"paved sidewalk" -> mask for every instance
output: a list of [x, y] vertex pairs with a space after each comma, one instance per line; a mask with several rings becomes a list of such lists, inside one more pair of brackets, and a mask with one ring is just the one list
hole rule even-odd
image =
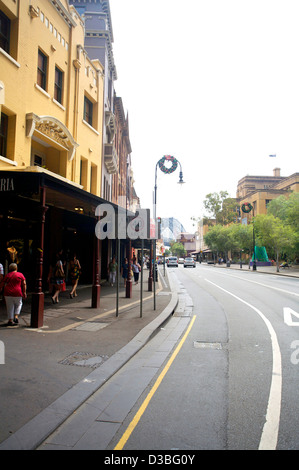
[[165, 277], [161, 268], [159, 275], [159, 280], [156, 284], [156, 309], [154, 309], [154, 294], [148, 291], [148, 270], [144, 269], [142, 313], [140, 309], [140, 283], [132, 286], [132, 299], [125, 298], [125, 291], [122, 285], [119, 292], [119, 313], [116, 317], [116, 288], [105, 284], [101, 287], [100, 309], [91, 309], [91, 286], [81, 288], [76, 299], [70, 299], [68, 291], [60, 295], [59, 305], [53, 305], [49, 295], [45, 299], [44, 327], [37, 329], [30, 328], [30, 300], [24, 304], [19, 327], [3, 327], [6, 322], [4, 306], [0, 307], [0, 339], [5, 345], [5, 364], [0, 366], [0, 391], [1, 395], [0, 420], [0, 450], [35, 449], [41, 441], [55, 429], [129, 360], [156, 333], [172, 314], [178, 302], [178, 297], [175, 285], [170, 286], [167, 269]]

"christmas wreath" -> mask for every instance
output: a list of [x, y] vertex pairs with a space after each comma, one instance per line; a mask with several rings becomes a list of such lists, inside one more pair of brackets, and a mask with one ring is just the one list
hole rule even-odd
[[[158, 162], [158, 163], [160, 170], [166, 174], [170, 174], [174, 172], [176, 169], [178, 165], [178, 162], [175, 157], [171, 156], [163, 156]], [[173, 165], [169, 168], [164, 165], [165, 161], [170, 161], [172, 164]]]
[[253, 206], [249, 203], [244, 203], [241, 207], [243, 212], [245, 213], [249, 213], [253, 208]]

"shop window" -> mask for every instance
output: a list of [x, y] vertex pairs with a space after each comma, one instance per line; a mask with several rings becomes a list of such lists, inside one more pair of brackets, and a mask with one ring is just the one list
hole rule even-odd
[[57, 67], [55, 67], [55, 79], [54, 92], [54, 96], [55, 100], [61, 104], [62, 104], [63, 90], [63, 72]]
[[0, 130], [0, 155], [4, 157], [7, 157], [7, 147], [8, 127], [8, 116], [3, 113], [1, 113]]
[[10, 21], [8, 17], [1, 11], [0, 12], [0, 46], [3, 50], [9, 54], [10, 52]]
[[37, 79], [37, 84], [44, 90], [46, 90], [47, 82], [47, 75], [48, 59], [46, 55], [40, 50], [38, 52], [38, 60]]

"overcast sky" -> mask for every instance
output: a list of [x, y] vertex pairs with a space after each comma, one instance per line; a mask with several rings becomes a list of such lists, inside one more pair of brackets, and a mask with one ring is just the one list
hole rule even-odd
[[135, 187], [143, 208], [152, 208], [156, 163], [165, 155], [174, 155], [181, 162], [185, 184], [178, 185], [179, 169], [167, 176], [158, 169], [157, 216], [178, 218], [188, 232], [192, 230], [191, 218], [204, 216], [203, 201], [207, 193], [225, 190], [235, 198], [238, 181], [245, 175], [272, 175], [275, 167], [281, 168], [281, 175], [286, 176], [299, 171], [299, 0], [126, 0], [110, 0], [114, 39], [113, 52], [118, 75], [115, 88], [129, 114], [129, 126]]

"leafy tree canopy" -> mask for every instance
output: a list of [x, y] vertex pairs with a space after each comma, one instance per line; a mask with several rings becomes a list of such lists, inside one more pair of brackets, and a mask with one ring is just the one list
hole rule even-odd
[[171, 250], [172, 254], [178, 257], [182, 257], [186, 256], [186, 251], [184, 248], [183, 244], [179, 242], [172, 242], [171, 244], [170, 242], [171, 248]]
[[254, 219], [254, 226], [256, 234], [260, 242], [260, 244], [266, 247], [268, 253], [275, 253], [278, 268], [278, 263], [279, 255], [295, 255], [295, 250], [297, 238], [295, 230], [291, 226], [286, 224], [280, 219], [272, 214], [259, 214]]
[[267, 213], [275, 216], [282, 220], [286, 224], [292, 226], [299, 233], [299, 193], [292, 193], [289, 197], [281, 196], [273, 200], [269, 204]]
[[210, 215], [210, 217], [204, 216], [204, 223], [210, 225], [211, 225], [211, 218], [215, 220], [217, 224], [226, 225], [232, 222], [235, 222], [237, 217], [237, 208], [238, 206], [235, 199], [230, 197], [227, 191], [220, 191], [219, 193], [215, 193], [217, 192], [207, 194], [203, 202], [203, 205]]

